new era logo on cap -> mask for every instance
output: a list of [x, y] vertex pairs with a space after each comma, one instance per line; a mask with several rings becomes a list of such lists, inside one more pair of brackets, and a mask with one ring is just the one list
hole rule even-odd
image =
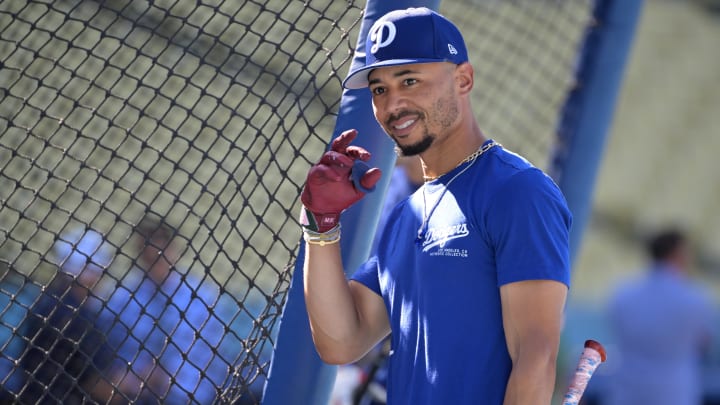
[[443, 16], [427, 8], [408, 8], [410, 9], [392, 11], [376, 21], [369, 31], [366, 40], [366, 58], [365, 65], [353, 69], [343, 83], [344, 88], [355, 89], [368, 87], [368, 75], [373, 69], [381, 67], [420, 63], [440, 62], [445, 61], [459, 64], [468, 60], [467, 51], [462, 35], [455, 25]]

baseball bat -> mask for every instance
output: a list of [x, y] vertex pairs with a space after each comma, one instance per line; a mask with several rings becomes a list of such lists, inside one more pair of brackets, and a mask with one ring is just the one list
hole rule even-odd
[[606, 353], [604, 347], [598, 342], [594, 340], [587, 340], [584, 345], [584, 349], [577, 364], [576, 370], [573, 376], [563, 399], [562, 405], [577, 405], [581, 398], [591, 377], [599, 365], [606, 360]]

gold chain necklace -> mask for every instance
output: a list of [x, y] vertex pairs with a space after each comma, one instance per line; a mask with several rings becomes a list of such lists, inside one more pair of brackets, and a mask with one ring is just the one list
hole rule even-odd
[[463, 164], [472, 161], [484, 153], [488, 150], [495, 146], [503, 146], [498, 143], [494, 141], [492, 141], [483, 145], [477, 150], [465, 158], [449, 171], [443, 174], [436, 176], [427, 176], [423, 175], [423, 181], [427, 182], [435, 180], [453, 170]]
[[[420, 246], [424, 240], [428, 225], [429, 225], [429, 220], [433, 213], [440, 203], [445, 193], [449, 188], [450, 184], [457, 178], [471, 167], [477, 159], [479, 157], [494, 146], [503, 146], [494, 141], [491, 141], [464, 159], [454, 168], [451, 171], [465, 163], [470, 162], [468, 165], [456, 174], [445, 184], [441, 194], [428, 213], [427, 208], [426, 186], [422, 187], [423, 204], [423, 220], [417, 234], [416, 242]], [[431, 181], [443, 176], [441, 175], [425, 181]]]

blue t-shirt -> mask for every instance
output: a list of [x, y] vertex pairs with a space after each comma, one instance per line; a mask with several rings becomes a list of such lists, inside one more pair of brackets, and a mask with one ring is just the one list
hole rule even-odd
[[624, 282], [610, 298], [608, 318], [615, 350], [613, 360], [622, 359], [622, 366], [613, 368], [614, 372], [608, 376], [609, 383], [605, 392], [608, 404], [617, 405], [646, 404], [661, 405], [696, 404], [703, 403], [703, 380], [701, 363], [703, 351], [712, 338], [714, 324], [717, 320], [711, 291], [687, 277], [683, 270], [673, 268], [669, 265], [658, 263], [640, 278]]
[[499, 287], [510, 282], [537, 279], [555, 280], [569, 285], [569, 259], [568, 238], [571, 216], [561, 192], [551, 179], [524, 159], [499, 147], [493, 147], [473, 162], [463, 164], [436, 180], [428, 183], [396, 206], [382, 232], [377, 253], [354, 274], [352, 278], [384, 297], [392, 329], [392, 350], [389, 361], [388, 404], [502, 404], [511, 365], [503, 330]]
[[[228, 332], [227, 324], [233, 317], [233, 313], [217, 304], [223, 301], [218, 287], [208, 279], [203, 280], [182, 274], [175, 268], [160, 285], [143, 276], [137, 277], [136, 283], [129, 282], [117, 289], [107, 303], [107, 309], [116, 319], [107, 333], [109, 342], [114, 348], [118, 357], [130, 365], [131, 373], [145, 377], [152, 369], [155, 374], [165, 374], [165, 384], [172, 380], [168, 388], [161, 385], [150, 387], [151, 394], [142, 393], [139, 402], [149, 401], [154, 402], [157, 397], [164, 397], [163, 403], [189, 403], [208, 404], [216, 401], [216, 395], [227, 377], [229, 368], [242, 345], [235, 333]], [[131, 396], [139, 393], [127, 392]]]

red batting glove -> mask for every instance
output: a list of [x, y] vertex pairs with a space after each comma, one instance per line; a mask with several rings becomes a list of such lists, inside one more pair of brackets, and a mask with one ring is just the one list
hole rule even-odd
[[[340, 214], [346, 209], [359, 200], [365, 195], [365, 191], [359, 189], [355, 186], [351, 177], [351, 172], [356, 160], [365, 161], [370, 160], [371, 154], [363, 148], [349, 145], [357, 135], [357, 130], [349, 130], [344, 132], [332, 142], [331, 149], [323, 155], [319, 163], [313, 166], [309, 171], [305, 186], [301, 194], [301, 200], [304, 206], [301, 215], [300, 222], [307, 230], [323, 233], [329, 231], [339, 223]], [[366, 189], [372, 189], [382, 176], [379, 168], [371, 168], [360, 177], [359, 184]]]

